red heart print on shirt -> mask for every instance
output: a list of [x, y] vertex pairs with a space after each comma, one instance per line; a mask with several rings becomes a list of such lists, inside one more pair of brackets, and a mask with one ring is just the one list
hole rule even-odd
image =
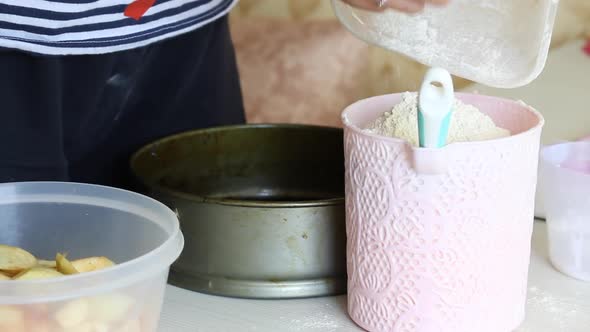
[[128, 5], [125, 10], [124, 14], [125, 16], [133, 18], [133, 19], [138, 20], [153, 6], [156, 1], [157, 0], [135, 0], [135, 1]]

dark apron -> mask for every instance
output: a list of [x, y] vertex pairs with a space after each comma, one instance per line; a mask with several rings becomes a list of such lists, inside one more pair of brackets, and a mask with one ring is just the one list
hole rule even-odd
[[220, 125], [241, 123], [245, 121], [238, 75], [227, 19], [223, 18], [189, 33], [138, 49], [101, 55], [67, 56], [41, 56], [13, 50], [0, 50], [0, 167], [0, 182], [43, 180], [70, 181], [109, 185], [127, 188], [130, 184], [128, 161], [131, 154], [143, 145], [162, 137], [193, 129]]

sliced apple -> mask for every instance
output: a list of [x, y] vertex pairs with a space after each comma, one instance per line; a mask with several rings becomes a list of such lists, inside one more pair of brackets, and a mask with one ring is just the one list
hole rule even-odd
[[17, 274], [24, 270], [29, 269], [33, 267], [37, 264], [37, 260], [32, 254], [27, 251], [20, 248], [6, 245], [0, 245], [0, 271], [3, 271], [9, 274]]
[[25, 321], [25, 316], [23, 311], [15, 307], [11, 306], [0, 306], [0, 325], [14, 325], [18, 323], [21, 323]]
[[57, 329], [56, 332], [94, 332], [92, 324], [88, 322], [84, 322], [84, 323], [69, 327], [64, 327], [60, 329]]
[[133, 298], [129, 296], [121, 294], [110, 294], [108, 295], [100, 295], [89, 299], [90, 307], [90, 313], [92, 321], [110, 323], [118, 321], [126, 317], [135, 302]]
[[60, 277], [64, 275], [53, 269], [41, 267], [35, 267], [30, 269], [24, 270], [10, 279], [15, 280], [27, 280], [46, 279]]
[[25, 325], [25, 316], [23, 311], [15, 307], [9, 306], [0, 306], [0, 331], [26, 332]]
[[23, 271], [21, 270], [17, 270], [19, 271], [0, 271], [0, 273], [4, 274], [6, 276], [10, 277], [11, 279], [15, 276], [21, 272]]
[[32, 322], [27, 322], [27, 331], [30, 332], [52, 332], [53, 330], [49, 322], [45, 321], [36, 321]]
[[110, 332], [112, 331], [111, 327], [107, 324], [99, 322], [94, 322], [96, 323], [92, 323], [92, 332]]
[[31, 304], [24, 307], [23, 309], [25, 313], [25, 319], [28, 325], [34, 326], [39, 325], [42, 323], [45, 325], [48, 325], [50, 318], [51, 320], [50, 313], [51, 306], [46, 303], [40, 303], [36, 304]]
[[104, 269], [115, 265], [115, 263], [106, 257], [100, 256], [102, 257], [92, 257], [81, 259], [76, 260], [71, 262], [75, 269], [81, 273], [90, 272]]
[[119, 327], [114, 330], [114, 332], [141, 332], [141, 325], [138, 319], [131, 319], [133, 320], [128, 320]]
[[109, 325], [104, 323], [96, 322], [94, 323], [92, 323], [92, 331], [95, 332], [110, 332], [111, 330]]
[[63, 274], [67, 275], [78, 274], [79, 272], [66, 257], [66, 255], [59, 253], [56, 256], [56, 267], [57, 271]]
[[89, 302], [85, 299], [77, 299], [79, 300], [74, 300], [67, 303], [54, 313], [54, 318], [61, 328], [69, 328], [77, 326], [81, 324], [86, 321], [89, 315]]
[[19, 324], [5, 325], [0, 325], [0, 331], [5, 332], [3, 331], [18, 332], [31, 332], [27, 330], [25, 323], [17, 323]]
[[14, 280], [29, 280], [44, 279], [55, 278], [63, 276], [63, 274], [53, 269], [49, 268], [37, 267], [25, 270], [13, 277]]
[[37, 266], [41, 267], [52, 268], [56, 268], [56, 261], [54, 260], [37, 260]]

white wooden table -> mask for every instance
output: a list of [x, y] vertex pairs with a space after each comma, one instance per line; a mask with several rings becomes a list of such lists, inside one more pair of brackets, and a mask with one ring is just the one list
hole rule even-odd
[[[161, 323], [160, 332], [242, 332], [255, 331], [264, 332], [297, 331], [344, 331], [362, 331], [348, 317], [346, 311], [346, 300], [345, 296], [297, 300], [266, 301], [234, 299], [205, 295], [183, 290], [172, 286], [168, 286]], [[533, 240], [533, 251], [531, 260], [526, 320], [517, 332], [590, 332], [590, 283], [581, 282], [565, 276], [554, 270], [547, 259], [546, 228], [544, 222], [536, 222]]]

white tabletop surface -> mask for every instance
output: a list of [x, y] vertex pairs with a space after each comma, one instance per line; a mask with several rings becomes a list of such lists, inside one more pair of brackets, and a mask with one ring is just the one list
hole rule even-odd
[[[362, 331], [348, 317], [346, 311], [346, 300], [345, 296], [297, 300], [263, 301], [234, 299], [205, 295], [183, 290], [172, 286], [168, 286], [162, 318], [159, 332], [246, 332], [251, 331], [264, 332], [297, 331]], [[526, 320], [517, 332], [590, 332], [590, 283], [581, 282], [565, 276], [554, 270], [547, 259], [546, 228], [544, 222], [536, 222], [532, 245], [533, 251], [531, 259]]]

